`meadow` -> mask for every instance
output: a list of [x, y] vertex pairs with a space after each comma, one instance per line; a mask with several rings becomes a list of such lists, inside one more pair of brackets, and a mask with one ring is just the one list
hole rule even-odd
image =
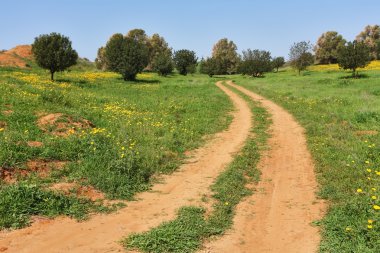
[[[316, 221], [314, 225], [321, 227], [322, 233], [321, 252], [380, 252], [380, 246], [379, 234], [380, 208], [379, 196], [380, 180], [380, 71], [376, 70], [361, 71], [363, 77], [359, 79], [350, 78], [350, 73], [337, 70], [326, 70], [329, 66], [313, 66], [310, 71], [306, 71], [300, 76], [288, 69], [275, 73], [266, 74], [265, 78], [254, 79], [247, 77], [237, 76], [233, 77], [235, 82], [274, 101], [291, 112], [306, 130], [308, 145], [314, 159], [320, 185], [319, 196], [325, 200], [329, 206], [325, 218], [320, 221]], [[376, 61], [369, 66], [378, 65]]]
[[[352, 79], [349, 72], [341, 71], [334, 65], [316, 65], [299, 75], [291, 69], [285, 68], [278, 73], [267, 73], [264, 78], [253, 78], [239, 75], [210, 78], [204, 75], [179, 76], [175, 74], [164, 78], [152, 73], [139, 74], [136, 82], [125, 82], [118, 74], [78, 69], [57, 74], [57, 82], [51, 82], [46, 72], [38, 69], [28, 70], [0, 68], [0, 165], [1, 169], [0, 192], [0, 228], [19, 228], [29, 224], [32, 217], [66, 215], [82, 220], [92, 212], [109, 212], [119, 207], [105, 203], [104, 199], [132, 199], [137, 192], [146, 191], [160, 174], [174, 172], [183, 161], [188, 151], [200, 146], [210, 134], [223, 130], [230, 121], [228, 112], [232, 110], [232, 105], [227, 96], [214, 85], [217, 80], [228, 79], [270, 99], [287, 109], [306, 130], [308, 145], [315, 162], [320, 189], [319, 196], [326, 201], [329, 207], [324, 218], [312, 225], [321, 227], [322, 235], [320, 252], [380, 252], [380, 212], [380, 79], [379, 62], [374, 62], [365, 70], [360, 70], [361, 78]], [[143, 234], [134, 234], [124, 241], [127, 247], [138, 248], [148, 252], [182, 252], [187, 249], [194, 251], [201, 246], [203, 240], [213, 235], [220, 235], [231, 226], [235, 207], [243, 197], [253, 193], [244, 187], [245, 183], [260, 180], [256, 165], [267, 136], [268, 116], [259, 104], [251, 104], [255, 117], [255, 138], [250, 138], [243, 150], [213, 185], [215, 203], [213, 213], [206, 218], [203, 209], [196, 206], [185, 207], [179, 211], [178, 218]], [[73, 186], [67, 190], [59, 188], [66, 185]]]
[[109, 211], [114, 208], [104, 204], [102, 199], [133, 199], [135, 193], [147, 190], [158, 175], [174, 171], [181, 163], [187, 150], [193, 149], [205, 141], [201, 137], [223, 130], [229, 123], [228, 111], [233, 107], [223, 93], [214, 86], [214, 81], [204, 76], [196, 76], [184, 77], [175, 75], [165, 78], [149, 73], [140, 74], [137, 82], [127, 83], [117, 74], [104, 72], [74, 71], [57, 74], [57, 82], [51, 82], [45, 71], [0, 68], [0, 143], [0, 163], [2, 180], [0, 182], [0, 228], [18, 228], [29, 224], [31, 216], [43, 215], [51, 217], [62, 214], [68, 215], [79, 219], [85, 218], [90, 212]]

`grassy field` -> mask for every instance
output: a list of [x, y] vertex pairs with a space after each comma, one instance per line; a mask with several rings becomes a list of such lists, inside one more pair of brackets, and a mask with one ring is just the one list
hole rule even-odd
[[[87, 195], [104, 193], [108, 199], [131, 199], [136, 192], [147, 190], [155, 177], [161, 173], [169, 173], [178, 168], [184, 156], [184, 152], [201, 145], [203, 136], [225, 129], [229, 121], [228, 112], [232, 106], [226, 96], [214, 85], [214, 81], [205, 76], [171, 76], [163, 79], [153, 74], [142, 74], [138, 76], [138, 82], [126, 83], [118, 75], [111, 73], [73, 71], [57, 74], [57, 82], [51, 82], [47, 73], [39, 70], [23, 70], [0, 68], [0, 165], [1, 171], [0, 190], [0, 228], [16, 228], [24, 226], [30, 222], [30, 217], [36, 215], [53, 216], [63, 214], [83, 219], [91, 211], [107, 211], [100, 201], [91, 201]], [[50, 190], [66, 183], [74, 183], [74, 187], [66, 192]]]
[[[317, 70], [306, 72], [301, 76], [289, 70], [278, 73], [267, 74], [265, 78], [259, 78], [255, 79], [238, 76], [232, 77], [237, 83], [278, 103], [291, 112], [306, 130], [309, 147], [315, 160], [319, 182], [321, 186], [320, 195], [331, 205], [326, 216], [320, 223], [323, 237], [320, 252], [380, 252], [380, 203], [379, 199], [380, 179], [380, 71], [371, 71], [361, 72], [365, 78], [355, 79], [348, 78], [351, 73], [331, 70], [323, 71]], [[317, 66], [314, 68], [325, 69]]]

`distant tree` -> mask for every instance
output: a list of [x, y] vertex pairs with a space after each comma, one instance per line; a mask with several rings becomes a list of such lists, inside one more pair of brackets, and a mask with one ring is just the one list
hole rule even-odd
[[273, 68], [277, 69], [276, 70], [277, 73], [279, 71], [277, 70], [285, 64], [285, 60], [284, 57], [276, 57], [274, 58], [273, 58], [272, 62]]
[[357, 68], [363, 68], [369, 64], [371, 60], [371, 52], [369, 47], [363, 42], [352, 41], [354, 42], [349, 42], [338, 50], [338, 63], [341, 69], [348, 69], [352, 70], [352, 73], [353, 77], [357, 77]]
[[241, 64], [239, 68], [240, 72], [245, 75], [250, 75], [255, 77], [259, 77], [264, 75], [264, 73], [269, 72], [273, 70], [271, 54], [269, 51], [259, 50], [253, 50], [249, 49], [247, 50], [242, 52], [243, 55]]
[[47, 34], [41, 35], [35, 39], [32, 45], [32, 52], [38, 65], [43, 68], [49, 70], [51, 75], [51, 80], [54, 80], [54, 73], [58, 71], [63, 71], [69, 67], [74, 65], [77, 63], [78, 55], [76, 51], [72, 49], [71, 42], [68, 37], [62, 35], [58, 33]]
[[156, 54], [152, 61], [152, 70], [157, 72], [158, 74], [162, 76], [166, 76], [171, 73], [172, 73], [174, 67], [173, 64], [172, 55], [171, 51], [163, 51]]
[[95, 60], [95, 64], [97, 69], [103, 70], [103, 71], [107, 69], [106, 59], [105, 54], [105, 49], [104, 47], [100, 47], [98, 50], [97, 54], [97, 58]]
[[174, 54], [174, 58], [173, 58], [176, 69], [178, 70], [181, 75], [186, 75], [190, 72], [195, 71], [197, 62], [197, 58], [195, 52], [190, 50], [182, 49], [183, 50], [176, 51]]
[[337, 54], [338, 48], [344, 45], [346, 41], [345, 41], [341, 35], [334, 31], [329, 31], [327, 32], [322, 34], [318, 40], [316, 45], [314, 48], [316, 59], [320, 64], [328, 64], [337, 63]]
[[378, 47], [380, 40], [380, 26], [378, 25], [369, 25], [364, 28], [364, 30], [358, 35], [357, 35], [356, 39], [358, 42], [362, 42], [368, 46], [370, 50], [371, 55], [371, 59], [380, 59], [378, 56]]
[[213, 47], [212, 56], [213, 59], [214, 57], [215, 62], [218, 66], [217, 71], [219, 72], [216, 74], [231, 74], [237, 71], [237, 67], [239, 62], [239, 56], [237, 52], [237, 47], [234, 43], [233, 41], [229, 41], [227, 38], [223, 38], [218, 41]]
[[139, 73], [147, 66], [149, 58], [149, 51], [148, 47], [140, 33], [133, 33], [129, 32], [127, 36], [123, 36], [122, 34], [114, 34], [109, 40], [106, 45], [105, 50], [105, 57], [107, 64], [107, 69], [121, 74], [125, 80], [135, 80], [137, 74]]
[[152, 69], [152, 64], [156, 56], [159, 55], [163, 56], [163, 55], [167, 56], [167, 54], [168, 54], [172, 55], [172, 51], [165, 39], [158, 34], [153, 34], [151, 38], [149, 38], [149, 63], [147, 68], [150, 69]]
[[218, 69], [217, 63], [215, 59], [216, 58], [210, 57], [212, 58], [208, 58], [205, 60], [202, 59], [201, 63], [200, 61], [200, 73], [210, 75], [208, 76], [212, 77], [219, 72]]
[[301, 71], [306, 70], [308, 66], [312, 65], [314, 62], [314, 58], [311, 52], [312, 46], [309, 42], [302, 41], [302, 42], [295, 43], [291, 46], [289, 56], [290, 64], [293, 68], [297, 70], [300, 75]]

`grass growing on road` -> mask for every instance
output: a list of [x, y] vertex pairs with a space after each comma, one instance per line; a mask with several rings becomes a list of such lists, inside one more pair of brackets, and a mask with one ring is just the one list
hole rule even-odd
[[347, 78], [350, 74], [345, 72], [335, 71], [314, 71], [306, 72], [301, 76], [297, 76], [294, 72], [285, 71], [279, 73], [267, 74], [265, 78], [255, 79], [239, 76], [233, 77], [237, 83], [274, 101], [281, 105], [292, 113], [306, 130], [308, 145], [315, 161], [319, 181], [321, 185], [320, 196], [328, 201], [330, 208], [321, 223], [322, 233], [321, 252], [380, 252], [380, 204], [379, 200], [380, 180], [380, 71], [370, 71], [362, 72], [366, 78], [356, 79]]
[[[147, 232], [139, 234], [133, 234], [123, 241], [123, 243], [127, 249], [138, 249], [144, 252], [194, 252], [200, 247], [203, 241], [213, 235], [222, 235], [227, 229], [231, 227], [236, 205], [245, 197], [253, 193], [246, 186], [248, 183], [257, 182], [259, 177], [259, 172], [256, 167], [260, 157], [260, 153], [265, 147], [266, 141], [268, 137], [267, 129], [270, 122], [267, 112], [257, 103], [250, 102], [254, 115], [254, 127], [252, 130], [253, 135], [250, 136], [243, 149], [236, 157], [227, 169], [220, 175], [212, 186], [214, 203], [210, 214], [206, 218], [204, 209], [196, 206], [183, 207], [178, 213], [178, 217], [172, 221], [166, 222], [155, 228]], [[248, 97], [244, 96], [249, 101]]]
[[[228, 112], [232, 107], [225, 94], [218, 89], [208, 77], [196, 75], [184, 77], [175, 75], [165, 78], [149, 73], [139, 74], [137, 82], [124, 82], [118, 74], [99, 72], [81, 72], [75, 71], [57, 74], [57, 82], [51, 82], [45, 72], [39, 69], [27, 70], [0, 68], [0, 201], [15, 208], [0, 210], [0, 228], [17, 227], [27, 223], [31, 215], [68, 214], [77, 207], [78, 201], [84, 205], [76, 217], [83, 216], [91, 210], [84, 201], [70, 191], [66, 197], [59, 193], [53, 193], [48, 189], [57, 183], [68, 182], [87, 187], [91, 187], [106, 194], [110, 199], [131, 199], [136, 192], [147, 190], [156, 174], [173, 172], [181, 163], [184, 151], [193, 149], [203, 143], [202, 136], [220, 131], [228, 125]], [[50, 165], [59, 162], [64, 164], [63, 168], [55, 169]], [[9, 192], [22, 197], [13, 199], [9, 198]], [[42, 197], [30, 198], [24, 197], [29, 195]], [[23, 206], [22, 211], [18, 210], [17, 206]], [[31, 168], [30, 164], [38, 164]]]

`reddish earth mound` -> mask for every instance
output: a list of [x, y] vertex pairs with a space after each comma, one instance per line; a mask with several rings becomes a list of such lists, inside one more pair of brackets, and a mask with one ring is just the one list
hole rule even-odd
[[78, 130], [90, 128], [95, 127], [93, 123], [88, 120], [84, 119], [80, 119], [76, 121], [71, 117], [60, 113], [53, 113], [55, 114], [50, 114], [40, 117], [37, 123], [41, 130], [45, 132], [49, 132], [54, 135], [59, 136], [65, 137], [73, 133]]
[[26, 60], [29, 60], [33, 58], [31, 49], [31, 45], [20, 45], [7, 51], [0, 53], [0, 66], [13, 67], [19, 67], [23, 68], [27, 67], [27, 63]]
[[68, 163], [64, 161], [53, 161], [35, 160], [31, 160], [26, 163], [26, 165], [27, 169], [13, 168], [9, 168], [11, 167], [6, 168], [0, 167], [0, 179], [5, 182], [8, 183], [14, 183], [18, 180], [17, 179], [25, 177], [32, 173], [37, 173], [39, 177], [46, 177], [49, 175], [52, 170], [59, 169], [61, 169]]
[[105, 197], [103, 193], [97, 190], [91, 186], [81, 186], [75, 183], [61, 182], [55, 184], [48, 188], [52, 190], [63, 192], [63, 193], [68, 194], [72, 193], [79, 197], [82, 197], [90, 199], [93, 201], [105, 199]]

